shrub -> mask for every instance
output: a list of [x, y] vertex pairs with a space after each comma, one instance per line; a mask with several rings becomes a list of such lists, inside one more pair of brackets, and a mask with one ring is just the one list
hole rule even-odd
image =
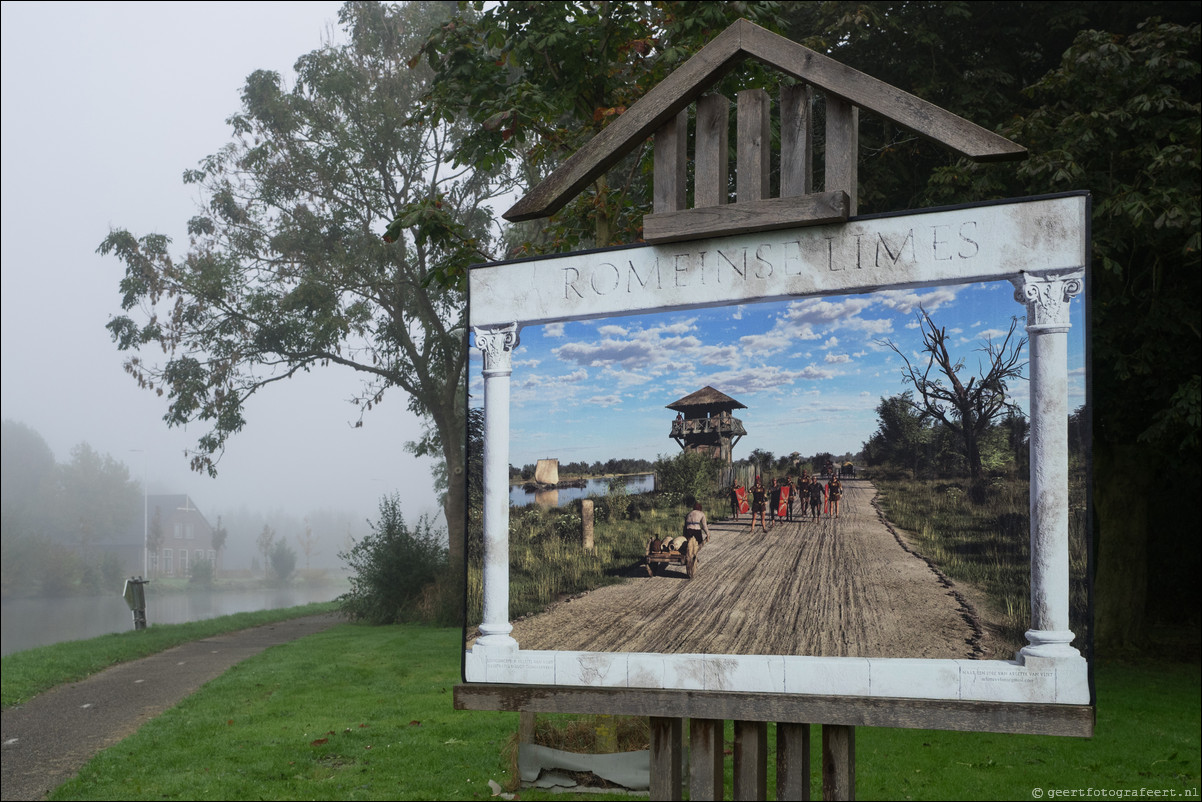
[[660, 490], [675, 503], [691, 504], [697, 500], [713, 494], [716, 489], [718, 476], [721, 465], [719, 461], [705, 454], [691, 451], [683, 451], [672, 458], [660, 457], [654, 466], [658, 479]]
[[212, 562], [207, 559], [202, 559], [192, 562], [189, 581], [192, 584], [205, 588], [212, 588], [214, 581], [214, 567]]
[[422, 516], [412, 530], [404, 521], [398, 496], [394, 494], [381, 499], [379, 521], [370, 524], [373, 531], [350, 550], [339, 554], [351, 570], [350, 590], [338, 598], [342, 610], [349, 618], [379, 625], [416, 621], [428, 621], [442, 613], [430, 607], [431, 589], [447, 571], [446, 533], [434, 528], [426, 516]]
[[279, 539], [272, 544], [267, 555], [270, 572], [274, 580], [281, 584], [287, 583], [295, 571], [297, 560], [297, 552], [283, 539]]

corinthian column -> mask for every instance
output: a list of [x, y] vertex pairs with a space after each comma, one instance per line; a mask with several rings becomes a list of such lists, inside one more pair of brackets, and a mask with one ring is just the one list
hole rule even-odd
[[508, 488], [510, 400], [510, 377], [512, 370], [512, 350], [519, 344], [519, 328], [516, 323], [499, 326], [474, 329], [476, 344], [483, 356], [484, 395], [483, 502], [483, 618], [474, 650], [488, 653], [517, 651], [518, 643], [509, 635], [513, 628], [509, 621]]
[[1067, 411], [1068, 382], [1067, 333], [1070, 328], [1070, 301], [1083, 289], [1083, 270], [1054, 274], [1035, 275], [1023, 274], [1013, 279], [1016, 300], [1026, 305], [1030, 361], [1030, 477], [1031, 629], [1025, 633], [1029, 644], [1020, 651], [1023, 658], [1079, 658], [1079, 651], [1070, 645], [1074, 637], [1069, 624], [1068, 464]]

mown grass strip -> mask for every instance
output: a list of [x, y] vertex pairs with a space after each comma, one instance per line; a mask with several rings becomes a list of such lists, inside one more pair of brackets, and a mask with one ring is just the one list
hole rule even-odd
[[[436, 799], [459, 800], [490, 798], [489, 779], [506, 786], [511, 780], [506, 751], [518, 727], [517, 714], [453, 711], [451, 692], [459, 677], [460, 630], [411, 626], [371, 627], [347, 624], [267, 651], [241, 664], [88, 764], [78, 777], [53, 792], [51, 799]], [[1075, 789], [1164, 789], [1186, 799], [1199, 785], [1199, 665], [1149, 662], [1138, 664], [1105, 663], [1098, 669], [1098, 726], [1094, 739], [862, 728], [857, 731], [857, 797], [861, 799], [1032, 799], [1034, 789]], [[549, 792], [522, 789], [521, 799], [563, 799]], [[814, 766], [819, 767], [820, 729], [814, 728]], [[573, 796], [580, 800], [628, 798], [605, 794]], [[775, 767], [769, 751], [769, 788], [773, 788]], [[820, 777], [814, 776], [813, 798], [820, 798]]]
[[183, 624], [152, 625], [144, 630], [110, 634], [89, 639], [53, 644], [11, 654], [0, 659], [0, 702], [5, 708], [27, 701], [37, 694], [57, 685], [78, 680], [117, 664], [141, 658], [186, 643], [217, 635], [280, 621], [337, 610], [337, 603], [325, 602], [280, 609], [242, 613]]

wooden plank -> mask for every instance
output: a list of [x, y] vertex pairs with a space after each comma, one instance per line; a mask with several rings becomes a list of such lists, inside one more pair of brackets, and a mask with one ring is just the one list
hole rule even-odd
[[650, 716], [651, 733], [650, 756], [651, 761], [650, 776], [650, 798], [657, 800], [681, 800], [683, 788], [682, 783], [682, 722], [681, 718]]
[[654, 171], [653, 208], [655, 212], [669, 212], [687, 208], [686, 194], [688, 129], [688, 110], [683, 110], [656, 132], [654, 143]]
[[571, 156], [546, 179], [517, 202], [502, 216], [513, 222], [544, 217], [555, 212], [709, 88], [743, 59], [750, 56], [818, 88], [869, 110], [978, 162], [1026, 158], [1027, 149], [960, 117], [745, 20], [737, 20]]
[[849, 216], [857, 215], [858, 185], [858, 109], [834, 96], [827, 96], [826, 101], [825, 187], [827, 192], [838, 191], [846, 192], [849, 198]]
[[813, 89], [807, 85], [781, 86], [781, 124], [780, 197], [789, 197], [809, 194], [812, 190], [812, 113]]
[[841, 191], [782, 198], [771, 198], [751, 203], [739, 203], [722, 206], [711, 206], [644, 216], [644, 241], [651, 243], [663, 243], [705, 237], [710, 237], [830, 223], [845, 222], [849, 217], [850, 202], [846, 193]]
[[724, 800], [724, 752], [723, 748], [724, 722], [720, 720], [706, 719], [690, 719], [689, 729], [690, 739], [690, 760], [689, 783], [690, 800]]
[[573, 198], [585, 187], [645, 140], [669, 120], [700, 96], [744, 58], [739, 51], [740, 27], [736, 25], [726, 29], [632, 105], [625, 112], [573, 154], [547, 178], [511, 207], [503, 216], [513, 222], [540, 218], [552, 214]]
[[1092, 737], [1095, 713], [1093, 706], [1051, 704], [803, 695], [659, 689], [489, 684], [470, 684], [454, 686], [455, 709], [625, 715], [654, 715], [677, 718], [801, 722], [844, 725]]
[[795, 77], [821, 91], [838, 96], [857, 106], [893, 121], [902, 127], [976, 161], [990, 161], [1022, 159], [1028, 154], [1026, 148], [931, 103], [749, 22], [741, 21], [739, 52]]
[[733, 770], [733, 800], [767, 800], [767, 723], [763, 721], [735, 721], [734, 727]]
[[791, 723], [781, 722], [777, 724], [776, 739], [776, 799], [781, 800], [798, 800], [805, 802], [811, 799], [810, 758], [811, 745], [810, 736], [810, 725], [806, 723]]
[[771, 99], [764, 89], [752, 89], [739, 92], [737, 96], [737, 131], [736, 182], [738, 203], [761, 201], [770, 197], [771, 159]]
[[854, 727], [837, 725], [823, 725], [822, 732], [823, 778], [823, 800], [855, 800], [855, 736]]
[[523, 711], [519, 715], [519, 728], [518, 733], [519, 739], [519, 743], [526, 743], [533, 744], [535, 741], [536, 725], [536, 713]]
[[702, 98], [697, 105], [695, 141], [694, 207], [713, 207], [727, 204], [729, 173], [728, 141], [729, 131], [729, 111], [730, 101], [722, 95], [710, 94]]

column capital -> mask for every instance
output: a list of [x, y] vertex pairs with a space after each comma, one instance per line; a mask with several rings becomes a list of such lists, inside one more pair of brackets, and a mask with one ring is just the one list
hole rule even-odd
[[483, 354], [483, 372], [485, 376], [496, 375], [509, 375], [512, 371], [512, 351], [520, 342], [519, 334], [520, 328], [516, 322], [494, 326], [473, 328], [476, 339], [476, 345]]
[[1010, 280], [1015, 288], [1014, 299], [1027, 307], [1027, 330], [1037, 332], [1066, 331], [1070, 326], [1070, 300], [1080, 294], [1084, 287], [1084, 271], [1080, 269], [1058, 273], [1038, 274], [1022, 273]]

